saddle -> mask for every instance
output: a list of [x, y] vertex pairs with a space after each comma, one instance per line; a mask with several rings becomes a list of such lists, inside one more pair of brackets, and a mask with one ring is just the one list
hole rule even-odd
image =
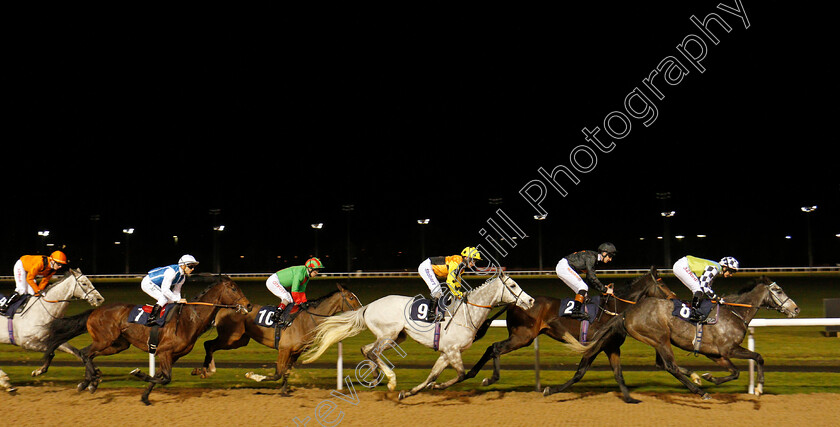
[[[10, 304], [5, 313], [5, 317], [12, 319], [15, 314], [22, 312], [26, 305], [29, 299], [33, 295], [27, 294], [22, 294], [18, 300]], [[0, 305], [4, 304], [9, 296], [4, 295], [0, 293]]]

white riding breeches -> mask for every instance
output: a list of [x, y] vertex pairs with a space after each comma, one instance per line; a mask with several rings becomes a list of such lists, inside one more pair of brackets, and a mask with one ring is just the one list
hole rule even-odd
[[161, 307], [165, 306], [167, 303], [174, 302], [169, 300], [164, 294], [161, 288], [153, 283], [151, 279], [147, 275], [141, 282], [141, 288], [145, 293], [151, 297], [156, 300], [156, 304]]
[[697, 292], [704, 292], [700, 284], [700, 279], [690, 270], [688, 259], [684, 257], [677, 260], [673, 266], [673, 273], [693, 294]]
[[418, 268], [418, 272], [424, 281], [426, 283], [432, 297], [439, 298], [442, 294], [441, 287], [440, 283], [435, 274], [432, 267], [430, 259], [427, 259], [421, 263]]
[[276, 275], [272, 274], [266, 281], [266, 286], [271, 293], [280, 298], [282, 304], [287, 305], [292, 303], [293, 299], [290, 293], [279, 281]]
[[28, 294], [33, 295], [34, 291], [26, 279], [28, 274], [24, 268], [21, 260], [17, 260], [15, 264], [13, 269], [15, 282], [15, 291], [20, 295]]
[[578, 274], [569, 266], [568, 262], [564, 257], [556, 264], [556, 273], [560, 279], [576, 293], [577, 293], [583, 290], [588, 292], [588, 286]]

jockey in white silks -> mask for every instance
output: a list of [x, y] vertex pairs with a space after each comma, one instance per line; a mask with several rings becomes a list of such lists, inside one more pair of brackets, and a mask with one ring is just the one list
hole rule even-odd
[[179, 260], [177, 264], [156, 268], [148, 272], [141, 282], [141, 289], [147, 294], [156, 300], [155, 304], [151, 312], [147, 323], [151, 323], [156, 320], [162, 307], [169, 303], [179, 302], [182, 303], [187, 302], [181, 296], [180, 291], [186, 279], [195, 269], [199, 262], [191, 255], [183, 255]]

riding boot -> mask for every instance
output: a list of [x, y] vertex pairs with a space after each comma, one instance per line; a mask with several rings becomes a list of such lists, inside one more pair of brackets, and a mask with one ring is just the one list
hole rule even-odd
[[583, 310], [583, 304], [587, 293], [585, 290], [581, 290], [576, 295], [574, 300], [572, 309], [570, 313], [570, 317], [574, 319], [581, 320], [587, 320], [588, 316]]
[[4, 303], [0, 308], [0, 314], [5, 315], [6, 315], [9, 306], [20, 299], [21, 297], [20, 293], [14, 292]]
[[290, 319], [292, 310], [295, 305], [294, 303], [290, 303], [285, 306], [280, 312], [277, 317], [276, 322], [277, 320], [277, 328], [284, 329], [290, 325]]
[[147, 320], [146, 324], [148, 325], [152, 325], [157, 322], [156, 321], [159, 315], [161, 309], [161, 305], [155, 304], [152, 309]]
[[693, 294], [691, 305], [691, 312], [689, 317], [689, 321], [694, 322], [700, 322], [705, 319], [700, 312], [700, 304], [704, 295], [703, 292], [698, 291]]

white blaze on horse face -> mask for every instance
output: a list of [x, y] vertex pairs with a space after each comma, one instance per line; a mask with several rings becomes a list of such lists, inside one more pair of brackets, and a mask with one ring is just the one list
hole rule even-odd
[[771, 300], [773, 300], [782, 312], [790, 318], [797, 316], [800, 310], [797, 304], [789, 297], [786, 294], [779, 285], [774, 282], [768, 288], [771, 294]]

